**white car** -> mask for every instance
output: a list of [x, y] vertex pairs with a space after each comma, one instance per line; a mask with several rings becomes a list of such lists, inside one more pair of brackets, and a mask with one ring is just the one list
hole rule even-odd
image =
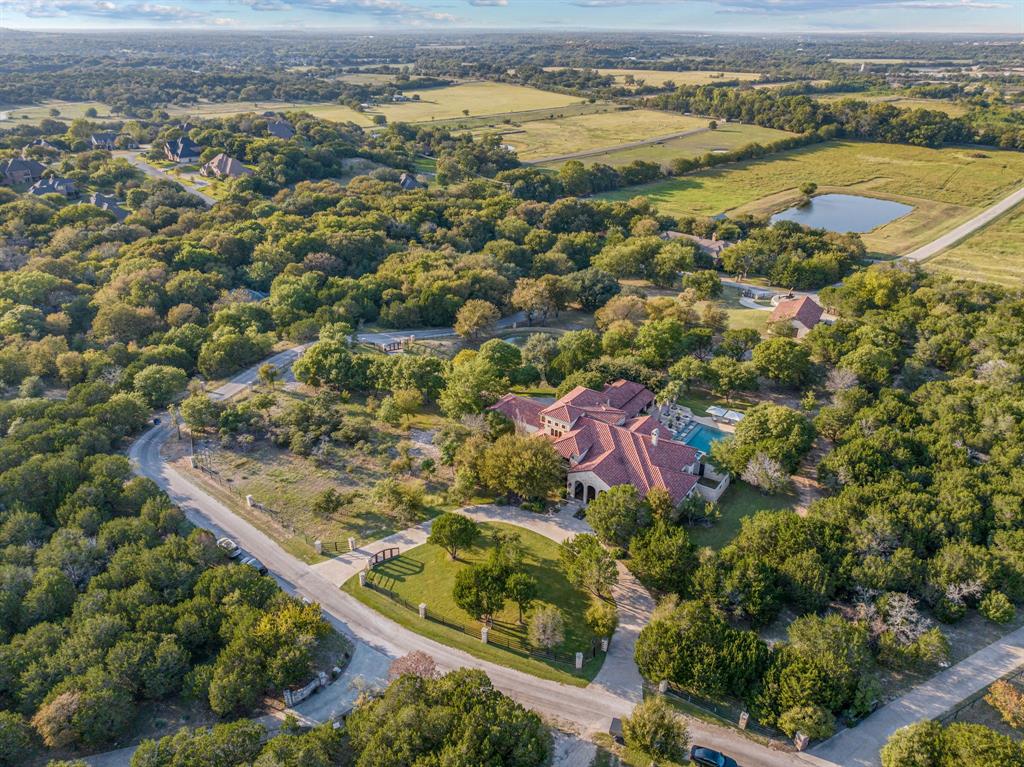
[[268, 572], [268, 568], [255, 558], [250, 556], [245, 558], [241, 562], [242, 565], [247, 565], [257, 570], [262, 575], [266, 575]]
[[232, 540], [226, 537], [223, 537], [217, 540], [217, 546], [229, 557], [233, 559], [239, 557], [242, 552], [238, 545]]

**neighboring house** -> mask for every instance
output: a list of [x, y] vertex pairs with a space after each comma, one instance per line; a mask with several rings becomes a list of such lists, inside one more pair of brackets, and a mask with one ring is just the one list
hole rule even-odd
[[39, 180], [46, 168], [43, 164], [35, 160], [19, 158], [12, 158], [0, 162], [0, 182], [7, 185], [16, 185], [33, 183]]
[[224, 153], [220, 153], [201, 167], [200, 174], [206, 177], [212, 177], [220, 179], [229, 178], [238, 178], [246, 176], [253, 175], [253, 171], [246, 167], [238, 160]]
[[22, 148], [21, 155], [24, 159], [30, 149], [37, 148], [56, 153], [67, 151], [67, 145], [60, 141], [51, 141], [41, 138], [37, 138]]
[[198, 161], [201, 153], [201, 148], [185, 135], [184, 137], [167, 142], [164, 147], [165, 156], [172, 162], [185, 163], [192, 163]]
[[414, 175], [404, 171], [400, 176], [399, 183], [404, 190], [408, 191], [425, 188], [427, 185], [419, 181]]
[[28, 193], [35, 195], [59, 194], [69, 199], [77, 199], [80, 195], [73, 181], [69, 179], [52, 176], [47, 178], [39, 180], [30, 187]]
[[699, 250], [710, 258], [716, 267], [721, 265], [721, 255], [723, 251], [735, 243], [725, 240], [719, 240], [714, 233], [710, 239], [701, 237], [672, 230], [661, 233], [661, 238], [665, 240], [686, 240], [696, 245]]
[[294, 128], [290, 122], [283, 118], [273, 117], [267, 119], [267, 130], [270, 135], [282, 139], [287, 140], [293, 137], [295, 133]]
[[[509, 393], [490, 408], [505, 415], [523, 431], [550, 439], [554, 447], [567, 462], [567, 495], [585, 504], [615, 485], [631, 484], [643, 498], [654, 487], [665, 489], [677, 505], [694, 491], [707, 468], [697, 450], [663, 435], [663, 427], [657, 419], [647, 414], [654, 402], [654, 395], [641, 384], [618, 379], [599, 392], [583, 387], [577, 387], [550, 405]], [[716, 499], [729, 483], [716, 475]], [[700, 491], [704, 494], [713, 491], [710, 486]]]
[[113, 214], [118, 222], [124, 221], [130, 213], [121, 207], [120, 203], [116, 197], [99, 193], [91, 193], [87, 199], [89, 203]]
[[404, 102], [409, 101], [409, 98], [403, 94], [399, 93], [393, 95], [392, 100], [394, 102]]
[[90, 138], [90, 144], [95, 149], [114, 150], [118, 135], [116, 132], [101, 132], [92, 134]]
[[801, 338], [822, 320], [823, 311], [822, 307], [809, 297], [805, 296], [801, 298], [785, 300], [778, 303], [770, 315], [769, 322], [788, 322], [796, 331], [797, 338]]

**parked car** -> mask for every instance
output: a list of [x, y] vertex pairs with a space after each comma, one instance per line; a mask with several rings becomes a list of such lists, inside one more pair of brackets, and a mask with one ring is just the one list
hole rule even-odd
[[253, 557], [248, 557], [241, 561], [241, 564], [250, 566], [257, 570], [261, 575], [265, 575], [268, 573], [268, 569], [260, 561]]
[[217, 540], [217, 546], [229, 557], [233, 559], [238, 557], [241, 555], [242, 551], [237, 544], [231, 539], [226, 537], [222, 537]]
[[733, 759], [715, 750], [699, 746], [692, 746], [690, 754], [690, 760], [694, 763], [706, 767], [739, 767], [738, 763]]

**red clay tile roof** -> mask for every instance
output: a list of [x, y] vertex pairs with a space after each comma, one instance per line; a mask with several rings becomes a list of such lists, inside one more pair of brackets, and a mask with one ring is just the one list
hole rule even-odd
[[809, 329], [813, 327], [821, 320], [823, 312], [822, 307], [809, 297], [804, 297], [780, 302], [773, 311], [770, 318], [772, 322], [779, 321], [796, 320]]
[[634, 417], [654, 400], [653, 394], [641, 384], [620, 379], [607, 385], [600, 393], [582, 386], [577, 386], [554, 403], [544, 409], [541, 414], [572, 425], [582, 414], [611, 423]]
[[504, 396], [496, 403], [488, 408], [501, 413], [515, 423], [521, 423], [536, 428], [540, 428], [540, 413], [545, 405], [533, 399], [509, 393]]
[[631, 428], [609, 424], [589, 418], [580, 419], [577, 428], [554, 440], [554, 446], [562, 456], [570, 460], [570, 473], [591, 471], [609, 486], [624, 484], [632, 484], [643, 498], [654, 486], [666, 489], [676, 503], [680, 502], [697, 483], [698, 477], [683, 470], [698, 460], [697, 450], [678, 442], [660, 436], [656, 443], [650, 431], [658, 427], [654, 419], [646, 417], [631, 422]]

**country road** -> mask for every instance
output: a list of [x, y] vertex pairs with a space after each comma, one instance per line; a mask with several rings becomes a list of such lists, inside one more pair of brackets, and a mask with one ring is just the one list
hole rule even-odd
[[612, 152], [637, 148], [711, 131], [710, 127], [702, 127], [673, 133], [651, 138], [609, 146], [579, 151], [551, 157], [522, 161], [526, 165], [537, 165], [574, 159], [580, 159]]
[[966, 222], [958, 226], [929, 243], [901, 256], [901, 260], [919, 262], [930, 258], [955, 245], [979, 229], [990, 223], [1017, 205], [1024, 201], [1024, 186], [983, 211], [979, 214]]
[[[322, 567], [308, 565], [280, 548], [270, 537], [240, 517], [161, 457], [160, 446], [174, 434], [167, 421], [143, 434], [130, 448], [129, 455], [135, 472], [152, 479], [184, 510], [190, 521], [219, 535], [228, 535], [265, 564], [284, 589], [318, 602], [333, 625], [367, 650], [380, 656], [378, 668], [386, 668], [386, 660], [419, 649], [431, 655], [442, 670], [463, 667], [481, 668], [489, 675], [496, 687], [559, 726], [580, 733], [605, 731], [611, 718], [627, 715], [638, 698], [638, 691], [613, 692], [628, 674], [611, 674], [603, 686], [600, 678], [585, 688], [545, 680], [477, 658], [409, 631], [344, 593]], [[796, 755], [768, 748], [730, 729], [693, 719], [689, 723], [692, 741], [718, 748], [734, 757], [745, 767], [785, 767], [803, 762]], [[255, 382], [259, 365], [240, 373], [210, 395], [224, 400]], [[292, 348], [267, 360], [281, 367], [290, 366], [300, 352]]]

